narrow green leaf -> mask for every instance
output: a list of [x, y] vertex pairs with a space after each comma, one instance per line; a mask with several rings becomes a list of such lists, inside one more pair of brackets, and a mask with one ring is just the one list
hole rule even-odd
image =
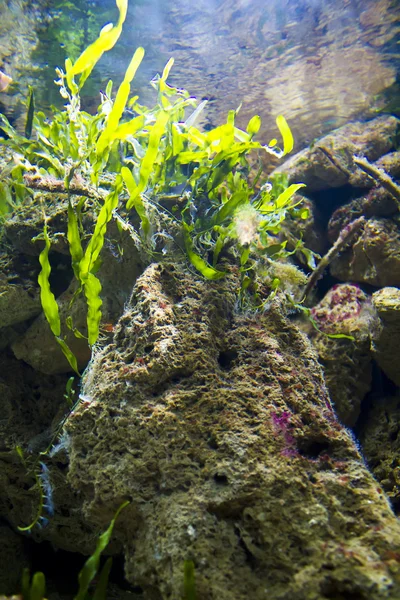
[[43, 600], [45, 596], [45, 577], [43, 572], [37, 572], [33, 575], [30, 593], [30, 600]]
[[78, 369], [77, 360], [75, 356], [65, 341], [60, 337], [56, 337], [56, 339], [61, 348], [62, 351], [68, 362], [75, 373], [80, 377], [80, 374]]
[[21, 583], [21, 592], [23, 600], [30, 600], [30, 573], [29, 568], [24, 568]]
[[61, 326], [58, 306], [55, 297], [50, 288], [49, 278], [51, 271], [49, 260], [50, 241], [47, 230], [47, 226], [45, 223], [44, 230], [45, 247], [40, 254], [39, 259], [42, 268], [38, 277], [38, 282], [41, 290], [40, 294], [41, 304], [46, 318], [54, 335], [59, 338], [61, 331]]
[[83, 256], [83, 251], [79, 231], [79, 227], [78, 220], [71, 202], [68, 198], [68, 216], [67, 237], [69, 244], [72, 266], [76, 279], [79, 280], [79, 265], [81, 260]]
[[113, 211], [117, 208], [120, 194], [122, 190], [122, 178], [117, 176], [114, 188], [110, 194], [105, 199], [96, 221], [95, 229], [80, 263], [79, 270], [80, 274], [79, 277], [84, 285], [88, 273], [91, 272], [98, 258], [104, 243], [104, 238], [106, 231], [107, 225], [111, 218]]
[[74, 598], [74, 600], [86, 600], [86, 595], [90, 584], [98, 571], [101, 553], [105, 550], [110, 540], [115, 523], [122, 509], [126, 507], [130, 501], [126, 501], [118, 508], [108, 528], [104, 533], [100, 535], [96, 548], [93, 554], [89, 557], [81, 571], [78, 578], [79, 582], [79, 589], [77, 594]]
[[100, 281], [93, 273], [88, 273], [88, 274], [85, 280], [84, 290], [87, 301], [88, 308], [87, 317], [88, 339], [89, 345], [93, 346], [98, 339], [101, 316], [101, 311], [102, 301], [100, 297], [101, 289], [102, 289]]
[[130, 199], [128, 200], [127, 205], [131, 205], [131, 199], [133, 199], [133, 206], [137, 212], [141, 220], [143, 230], [146, 236], [150, 229], [150, 223], [146, 213], [146, 210], [142, 200], [141, 196], [136, 194], [137, 186], [132, 173], [126, 166], [121, 168], [121, 174], [123, 178], [127, 188], [130, 195]]
[[145, 190], [154, 166], [155, 161], [156, 161], [161, 138], [165, 131], [169, 116], [168, 112], [161, 110], [158, 115], [156, 121], [151, 129], [149, 137], [148, 146], [140, 167], [139, 178], [139, 183], [134, 192], [129, 199], [126, 206], [128, 210], [135, 205], [135, 203], [140, 194]]
[[32, 132], [33, 121], [34, 113], [34, 92], [32, 86], [28, 86], [28, 100], [27, 104], [28, 106], [26, 122], [25, 127], [25, 138], [30, 139]]
[[184, 600], [196, 600], [195, 579], [195, 572], [194, 565], [193, 561], [189, 560], [184, 560]]
[[95, 65], [101, 57], [104, 52], [109, 50], [113, 47], [120, 36], [122, 30], [122, 26], [126, 18], [128, 0], [115, 0], [120, 13], [117, 25], [115, 27], [110, 23], [103, 27], [98, 37], [91, 45], [86, 48], [74, 64], [66, 65], [67, 73], [67, 82], [72, 92], [73, 90], [73, 75], [82, 74], [80, 79], [79, 88], [81, 88]]
[[227, 274], [214, 268], [210, 265], [203, 259], [199, 255], [194, 252], [193, 247], [193, 243], [190, 234], [188, 225], [185, 223], [183, 223], [184, 229], [184, 234], [185, 246], [188, 257], [193, 266], [207, 279], [213, 280], [217, 280], [225, 276]]
[[93, 595], [92, 600], [107, 600], [107, 589], [109, 577], [113, 561], [112, 557], [109, 557], [104, 565], [102, 569], [96, 585], [95, 591]]

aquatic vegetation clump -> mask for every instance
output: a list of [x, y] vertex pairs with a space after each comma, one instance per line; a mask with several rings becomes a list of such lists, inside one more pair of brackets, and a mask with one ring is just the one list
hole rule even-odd
[[[281, 149], [275, 138], [265, 145], [253, 139], [261, 127], [260, 117], [254, 115], [244, 131], [235, 126], [238, 109], [229, 111], [225, 124], [203, 132], [194, 125], [207, 102], [200, 103], [185, 90], [168, 85], [167, 80], [174, 61], [170, 59], [161, 74], [150, 82], [157, 93], [157, 102], [152, 108], [139, 104], [137, 95], [131, 97], [131, 83], [144, 56], [143, 47], [136, 50], [114, 98], [112, 80], [107, 85], [96, 114], [91, 115], [81, 109], [80, 91], [99, 58], [117, 42], [126, 16], [127, 0], [116, 0], [120, 15], [117, 25], [107, 24], [98, 37], [81, 55], [74, 64], [67, 58], [64, 71], [59, 68], [57, 84], [66, 103], [63, 110], [55, 110], [51, 120], [42, 112], [33, 112], [33, 94], [29, 101], [29, 123], [24, 136], [17, 132], [3, 115], [0, 125], [7, 138], [0, 141], [12, 151], [13, 157], [0, 183], [0, 211], [3, 215], [36, 189], [68, 194], [68, 239], [73, 271], [79, 287], [75, 295], [84, 294], [87, 302], [87, 336], [90, 347], [97, 342], [101, 317], [101, 283], [96, 274], [100, 264], [100, 256], [109, 222], [116, 217], [120, 226], [130, 227], [139, 220], [135, 238], [152, 259], [159, 260], [172, 249], [174, 257], [186, 255], [192, 265], [206, 278], [213, 280], [226, 276], [228, 266], [220, 261], [222, 257], [239, 262], [243, 293], [250, 289], [249, 280], [255, 281], [258, 255], [280, 260], [287, 258], [286, 242], [280, 239], [282, 224], [288, 214], [303, 217], [295, 210], [302, 201], [294, 195], [304, 184], [274, 185], [261, 179], [262, 167], [255, 173], [248, 159], [250, 152], [262, 153], [282, 157], [293, 149], [293, 137], [285, 118], [280, 114], [276, 120], [283, 142]], [[77, 361], [61, 336], [57, 303], [49, 285], [50, 266], [49, 259], [50, 241], [45, 219], [43, 235], [44, 246], [40, 258], [42, 269], [39, 278], [43, 310], [52, 330], [72, 368], [77, 372]], [[86, 245], [87, 233], [83, 230], [81, 212], [87, 196], [95, 202], [95, 228]], [[177, 238], [168, 231], [168, 222], [172, 230], [181, 232]], [[160, 247], [160, 241], [167, 239], [169, 243]], [[117, 210], [124, 210], [124, 216], [117, 215]]]

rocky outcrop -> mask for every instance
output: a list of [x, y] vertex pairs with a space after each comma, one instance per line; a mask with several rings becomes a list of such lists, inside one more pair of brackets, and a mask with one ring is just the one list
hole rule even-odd
[[333, 287], [311, 311], [311, 316], [318, 331], [314, 330], [310, 332], [311, 339], [318, 352], [319, 359], [323, 367], [327, 386], [336, 411], [341, 421], [348, 426], [354, 426], [360, 414], [360, 409], [363, 398], [370, 389], [372, 372], [371, 333], [379, 327], [379, 320], [369, 297], [359, 287], [349, 284], [341, 284]]
[[[321, 599], [345, 595], [367, 600], [396, 597], [400, 592], [400, 529], [382, 492], [366, 468], [350, 433], [339, 423], [331, 407], [316, 354], [307, 340], [284, 316], [275, 302], [265, 314], [241, 314], [235, 311], [236, 278], [232, 276], [218, 282], [205, 282], [177, 265], [151, 265], [138, 280], [126, 310], [116, 328], [113, 341], [95, 356], [83, 379], [82, 400], [67, 423], [69, 467], [66, 480], [79, 495], [89, 537], [94, 524], [104, 526], [123, 499], [131, 499], [117, 526], [119, 540], [124, 548], [127, 581], [142, 588], [145, 598], [176, 598], [183, 594], [183, 562], [189, 558], [195, 565], [197, 595], [198, 599], [258, 599], [271, 598]], [[57, 531], [58, 507], [46, 535], [51, 539], [52, 531]], [[57, 466], [50, 467], [52, 480]], [[70, 529], [68, 539], [75, 539]]]
[[400, 324], [400, 289], [391, 287], [386, 287], [373, 294], [372, 301], [375, 308], [380, 319], [380, 326], [374, 332], [372, 339], [372, 345], [373, 355], [378, 364], [391, 381], [400, 386], [400, 350], [399, 346]]

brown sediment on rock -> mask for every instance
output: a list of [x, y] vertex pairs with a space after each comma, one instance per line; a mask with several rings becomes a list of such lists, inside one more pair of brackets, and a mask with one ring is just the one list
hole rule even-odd
[[366, 599], [395, 598], [400, 592], [400, 567], [396, 558], [400, 549], [400, 529], [381, 490], [366, 468], [350, 433], [339, 423], [331, 407], [316, 354], [306, 337], [273, 304], [266, 313], [240, 315], [235, 309], [238, 284], [232, 276], [218, 282], [205, 282], [177, 265], [151, 265], [138, 280], [126, 311], [119, 321], [112, 343], [96, 355], [86, 373], [82, 392], [84, 399], [66, 425], [71, 441], [68, 481], [79, 492], [88, 523], [106, 524], [119, 502], [128, 497], [132, 503], [125, 511], [117, 534], [125, 549], [126, 576], [129, 582], [142, 587], [145, 598], [179, 598], [183, 593], [183, 561], [194, 560], [198, 600], [219, 599], [287, 599], [333, 598], [339, 594]]

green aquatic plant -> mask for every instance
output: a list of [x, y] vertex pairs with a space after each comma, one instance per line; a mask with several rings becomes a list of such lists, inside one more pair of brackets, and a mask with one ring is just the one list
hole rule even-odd
[[[55, 109], [51, 118], [39, 111], [32, 116], [33, 96], [30, 96], [27, 135], [18, 134], [3, 115], [1, 126], [7, 137], [0, 141], [14, 153], [14, 159], [0, 182], [0, 208], [2, 212], [23, 200], [23, 196], [39, 189], [68, 196], [68, 239], [73, 271], [79, 286], [74, 298], [83, 293], [87, 303], [87, 340], [92, 347], [98, 339], [101, 316], [101, 283], [97, 276], [107, 227], [117, 210], [123, 208], [127, 216], [118, 220], [130, 228], [129, 213], [134, 209], [141, 225], [136, 237], [151, 258], [161, 259], [168, 248], [159, 248], [159, 240], [168, 239], [175, 254], [184, 253], [193, 267], [208, 279], [219, 279], [227, 273], [222, 257], [238, 260], [243, 294], [247, 293], [255, 279], [258, 257], [276, 261], [287, 258], [286, 241], [278, 238], [287, 215], [304, 218], [304, 213], [298, 209], [302, 197], [294, 196], [304, 184], [282, 185], [282, 181], [270, 182], [261, 180], [262, 168], [255, 173], [249, 159], [250, 154], [266, 153], [281, 158], [293, 149], [293, 137], [284, 116], [280, 115], [275, 119], [283, 141], [281, 149], [274, 138], [266, 145], [255, 140], [261, 125], [260, 116], [253, 116], [244, 131], [235, 126], [238, 109], [229, 111], [226, 123], [205, 132], [195, 127], [195, 123], [206, 105], [206, 101], [199, 103], [184, 90], [166, 83], [174, 61], [170, 59], [161, 74], [150, 82], [157, 93], [157, 103], [151, 108], [139, 104], [137, 96], [130, 97], [131, 83], [144, 55], [143, 47], [136, 50], [113, 100], [113, 83], [109, 81], [96, 114], [91, 115], [80, 109], [80, 91], [100, 57], [114, 45], [120, 36], [127, 9], [127, 0], [115, 0], [119, 11], [118, 24], [104, 26], [98, 38], [73, 62], [67, 58], [64, 71], [57, 69], [59, 90], [66, 103], [63, 110]], [[51, 239], [45, 219], [42, 239], [44, 247], [40, 255], [42, 269], [39, 276], [43, 310], [56, 339], [74, 371], [78, 372], [75, 358], [62, 337], [57, 303], [49, 284]], [[87, 196], [94, 202], [95, 226], [92, 234], [83, 231], [80, 211]], [[67, 324], [77, 336], [83, 337], [68, 320]], [[180, 238], [169, 233], [168, 222], [173, 232], [180, 231]], [[275, 277], [274, 289], [280, 286]]]
[[[93, 553], [86, 561], [78, 576], [79, 588], [73, 600], [106, 600], [107, 596], [107, 588], [109, 576], [112, 565], [112, 557], [109, 557], [102, 568], [100, 570], [100, 559], [101, 555], [106, 548], [110, 540], [117, 519], [120, 513], [125, 507], [129, 505], [130, 501], [124, 501], [117, 509], [107, 529], [100, 535]], [[46, 583], [44, 574], [41, 572], [36, 572], [31, 579], [29, 569], [24, 569], [21, 584], [21, 590], [22, 600], [44, 600]], [[89, 588], [96, 576], [98, 577], [93, 594], [89, 594]]]
[[36, 572], [33, 576], [31, 581], [30, 573], [29, 569], [24, 569], [22, 577], [21, 588], [21, 592], [22, 600], [43, 600], [45, 596], [45, 591], [46, 587], [44, 574], [41, 572]]

